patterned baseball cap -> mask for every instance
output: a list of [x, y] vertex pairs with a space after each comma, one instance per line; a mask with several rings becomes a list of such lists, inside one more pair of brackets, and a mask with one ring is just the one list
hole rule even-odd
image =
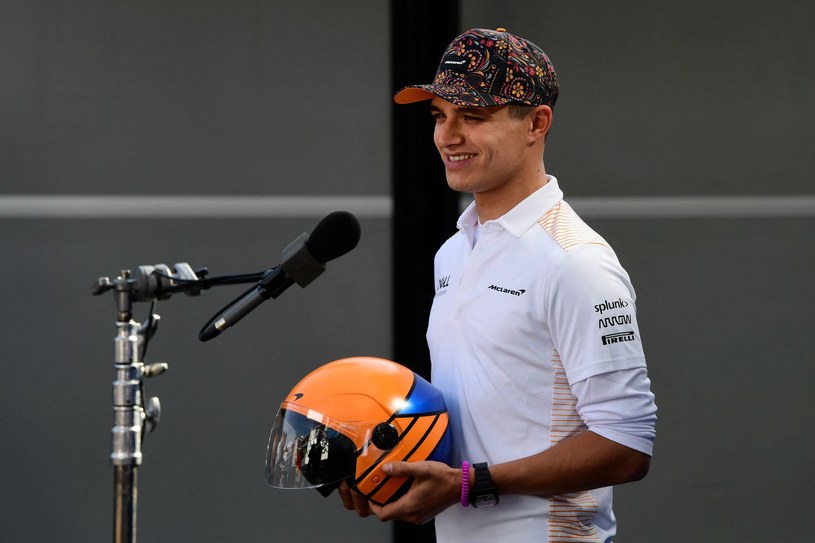
[[480, 29], [468, 30], [454, 39], [444, 54], [432, 84], [407, 86], [396, 93], [393, 100], [400, 105], [431, 99], [435, 96], [461, 106], [482, 107], [516, 103], [536, 106], [543, 105], [554, 106], [559, 90], [557, 78], [554, 68], [548, 57], [538, 46], [527, 40], [506, 32], [502, 27], [496, 30]]

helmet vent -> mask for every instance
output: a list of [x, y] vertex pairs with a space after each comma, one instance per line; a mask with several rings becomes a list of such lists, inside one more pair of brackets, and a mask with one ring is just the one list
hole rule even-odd
[[372, 432], [371, 440], [374, 445], [378, 448], [385, 451], [389, 450], [396, 446], [399, 440], [398, 430], [390, 423], [383, 422], [377, 425]]

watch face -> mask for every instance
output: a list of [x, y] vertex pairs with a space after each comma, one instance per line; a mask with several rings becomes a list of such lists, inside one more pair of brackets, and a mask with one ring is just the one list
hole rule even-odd
[[481, 495], [476, 497], [473, 503], [474, 507], [487, 507], [496, 505], [497, 501], [497, 498], [495, 494], [489, 494], [485, 495]]

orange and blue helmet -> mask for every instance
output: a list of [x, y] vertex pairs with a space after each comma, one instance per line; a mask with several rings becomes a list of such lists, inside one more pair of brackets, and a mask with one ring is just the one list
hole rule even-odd
[[331, 362], [313, 371], [300, 381], [282, 403], [273, 426], [267, 450], [266, 479], [270, 486], [281, 488], [316, 488], [326, 497], [343, 481], [375, 503], [382, 505], [395, 500], [409, 489], [411, 481], [403, 477], [391, 477], [380, 470], [383, 463], [394, 461], [415, 461], [432, 460], [449, 463], [452, 443], [448, 427], [448, 413], [442, 394], [424, 379], [402, 365], [385, 359], [370, 357], [351, 357]]

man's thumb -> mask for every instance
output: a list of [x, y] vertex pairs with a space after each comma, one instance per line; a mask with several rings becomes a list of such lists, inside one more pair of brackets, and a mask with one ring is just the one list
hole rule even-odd
[[410, 470], [407, 462], [389, 462], [382, 465], [382, 471], [390, 475], [395, 476], [399, 476], [408, 475]]

